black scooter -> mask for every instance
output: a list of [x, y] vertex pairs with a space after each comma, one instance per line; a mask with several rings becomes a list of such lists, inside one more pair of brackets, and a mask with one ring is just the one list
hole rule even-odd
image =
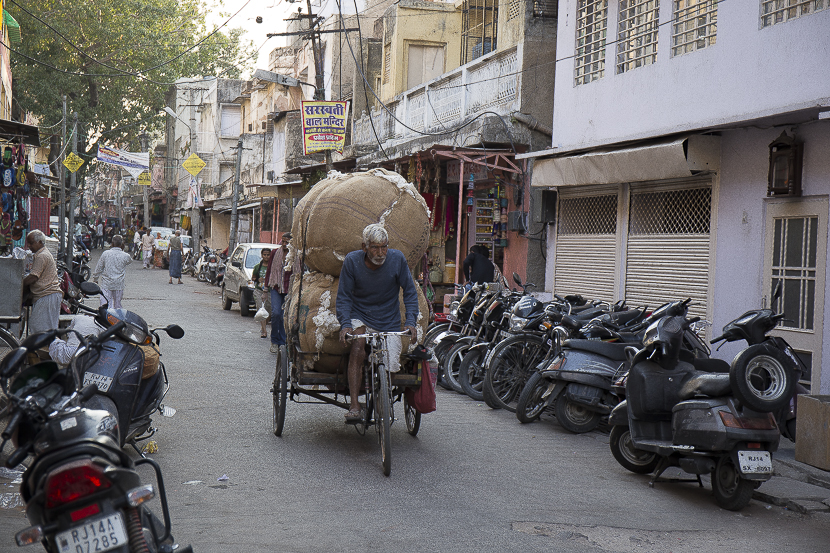
[[[777, 450], [780, 436], [773, 412], [781, 394], [775, 392], [753, 410], [734, 394], [730, 374], [706, 373], [695, 369], [692, 356], [682, 355], [683, 336], [692, 322], [681, 316], [666, 316], [647, 328], [641, 351], [629, 350], [631, 367], [625, 386], [627, 398], [614, 409], [608, 419], [611, 425], [610, 448], [613, 456], [627, 470], [642, 474], [654, 472], [650, 484], [654, 484], [668, 467], [677, 466], [686, 472], [697, 475], [696, 481], [702, 486], [700, 474], [711, 473], [713, 494], [718, 505], [727, 510], [740, 510], [749, 503], [754, 489], [772, 476], [771, 453]], [[729, 372], [739, 373], [740, 368], [734, 360]], [[798, 378], [798, 373], [786, 373], [785, 378]]]
[[[146, 551], [191, 553], [190, 546], [179, 548], [173, 541], [169, 511], [160, 467], [154, 460], [142, 458], [135, 462], [118, 446], [119, 428], [117, 418], [107, 411], [89, 409], [82, 404], [96, 393], [96, 388], [93, 384], [82, 388], [70, 370], [61, 370], [51, 361], [26, 366], [30, 354], [69, 330], [55, 330], [30, 336], [0, 362], [0, 385], [11, 401], [10, 419], [2, 435], [1, 451], [10, 439], [17, 448], [5, 461], [6, 468], [15, 467], [31, 456], [20, 487], [21, 495], [26, 504], [27, 517], [33, 526], [20, 531], [15, 535], [18, 546], [40, 543], [50, 552], [109, 551], [115, 553]], [[88, 340], [78, 336], [88, 348], [95, 349], [126, 328], [126, 323], [118, 322], [99, 336]], [[155, 472], [158, 487], [142, 483], [135, 466], [149, 464]], [[156, 496], [157, 489], [165, 522], [160, 521], [150, 510], [147, 502]]]
[[[175, 414], [175, 409], [161, 404], [170, 386], [164, 365], [159, 359], [158, 346], [160, 341], [158, 331], [163, 329], [171, 338], [180, 339], [185, 333], [177, 324], [151, 330], [140, 316], [124, 309], [108, 309], [105, 303], [97, 311], [96, 322], [106, 329], [122, 321], [125, 326], [110, 339], [94, 348], [89, 348], [78, 352], [73, 369], [84, 386], [95, 384], [99, 390], [87, 403], [88, 407], [105, 410], [116, 415], [121, 431], [119, 445], [129, 444], [138, 451], [136, 443], [149, 438], [155, 433], [151, 417], [157, 411], [170, 418]], [[80, 286], [86, 296], [100, 294], [100, 288], [93, 283], [85, 282]]]

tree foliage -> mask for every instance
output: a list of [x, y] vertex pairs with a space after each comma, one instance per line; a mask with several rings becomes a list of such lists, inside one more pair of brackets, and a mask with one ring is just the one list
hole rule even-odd
[[36, 114], [44, 126], [60, 121], [62, 116], [62, 96], [67, 95], [67, 113], [77, 112], [82, 126], [79, 136], [79, 152], [94, 155], [97, 142], [138, 150], [141, 130], [152, 133], [163, 128], [164, 118], [158, 115], [165, 104], [165, 93], [177, 79], [212, 75], [234, 78], [245, 68], [253, 50], [252, 44], [240, 42], [241, 29], [224, 28], [213, 34], [205, 18], [210, 8], [203, 0], [96, 0], [89, 2], [62, 0], [6, 0], [6, 8], [20, 24], [23, 42], [10, 44], [18, 53], [11, 53], [15, 106]]

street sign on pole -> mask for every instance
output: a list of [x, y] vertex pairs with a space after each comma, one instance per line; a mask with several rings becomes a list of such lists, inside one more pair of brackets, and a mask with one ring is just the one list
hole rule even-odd
[[197, 176], [201, 170], [205, 167], [206, 163], [194, 153], [190, 157], [185, 160], [182, 165], [192, 176]]
[[66, 156], [62, 164], [67, 167], [70, 172], [74, 173], [83, 165], [84, 161], [78, 156], [73, 152]]
[[138, 178], [138, 184], [144, 186], [150, 186], [151, 184], [151, 177], [149, 171], [144, 171], [146, 172], [141, 173]]

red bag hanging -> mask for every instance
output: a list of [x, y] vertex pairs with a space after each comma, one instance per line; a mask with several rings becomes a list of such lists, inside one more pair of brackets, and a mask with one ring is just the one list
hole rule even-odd
[[435, 389], [437, 381], [437, 363], [425, 360], [420, 362], [422, 374], [421, 384], [419, 388], [407, 388], [405, 391], [405, 396], [408, 403], [419, 413], [424, 414], [432, 412], [436, 410], [436, 396]]

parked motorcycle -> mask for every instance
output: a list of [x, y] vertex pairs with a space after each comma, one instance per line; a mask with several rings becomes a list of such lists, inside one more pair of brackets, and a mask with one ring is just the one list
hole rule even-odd
[[73, 252], [72, 272], [79, 275], [80, 279], [78, 283], [89, 280], [91, 273], [89, 265], [90, 259], [90, 253], [78, 236], [76, 236], [76, 243]]
[[[11, 415], [2, 436], [1, 451], [10, 439], [17, 449], [4, 461], [7, 468], [14, 468], [31, 456], [20, 487], [21, 495], [26, 504], [27, 517], [33, 525], [17, 533], [15, 537], [18, 546], [41, 543], [48, 552], [109, 551], [117, 553], [144, 551], [191, 553], [190, 546], [178, 547], [172, 538], [170, 516], [160, 466], [151, 459], [132, 460], [118, 445], [119, 426], [116, 418], [109, 412], [91, 409], [82, 404], [97, 392], [94, 384], [82, 387], [70, 370], [62, 370], [52, 361], [26, 365], [31, 353], [51, 342], [55, 337], [73, 331], [56, 330], [32, 335], [0, 362], [0, 385], [11, 401]], [[79, 336], [86, 347], [97, 349], [127, 325], [120, 321], [100, 335], [89, 339]], [[143, 464], [150, 465], [156, 474], [157, 486], [142, 483], [135, 467]], [[163, 522], [149, 509], [148, 502], [156, 496], [156, 488], [161, 502]]]
[[76, 273], [71, 273], [66, 270], [66, 265], [61, 261], [57, 261], [56, 266], [61, 290], [63, 294], [61, 301], [61, 314], [74, 314], [78, 312], [78, 306], [82, 298], [81, 291], [75, 282], [80, 283], [83, 279]]
[[740, 510], [749, 503], [754, 489], [772, 476], [771, 453], [777, 449], [780, 437], [773, 412], [789, 399], [786, 390], [792, 389], [789, 381], [799, 377], [796, 371], [781, 371], [781, 386], [766, 386], [766, 393], [750, 406], [731, 383], [736, 379], [743, 380], [755, 373], [740, 354], [732, 363], [729, 374], [697, 371], [692, 363], [681, 358], [684, 334], [693, 322], [683, 316], [669, 315], [651, 324], [646, 331], [642, 350], [630, 350], [630, 369], [625, 386], [626, 399], [616, 406], [608, 419], [611, 425], [610, 448], [613, 456], [627, 470], [642, 474], [653, 472], [652, 485], [669, 466], [677, 466], [686, 472], [696, 475], [711, 473], [713, 494], [718, 505], [727, 510]]
[[[138, 451], [136, 443], [149, 438], [155, 433], [151, 417], [156, 411], [169, 418], [175, 414], [175, 409], [162, 404], [169, 387], [168, 377], [157, 348], [160, 344], [159, 331], [163, 329], [171, 338], [180, 339], [185, 335], [183, 329], [175, 324], [162, 328], [150, 329], [145, 321], [135, 313], [122, 309], [109, 309], [105, 303], [96, 312], [96, 322], [106, 330], [123, 321], [124, 327], [97, 348], [89, 348], [78, 354], [72, 367], [82, 385], [96, 384], [98, 392], [88, 402], [89, 407], [106, 410], [116, 416], [121, 430], [119, 443], [122, 447], [127, 443]], [[80, 286], [85, 295], [95, 295], [100, 293], [100, 288], [93, 283], [86, 282]]]

